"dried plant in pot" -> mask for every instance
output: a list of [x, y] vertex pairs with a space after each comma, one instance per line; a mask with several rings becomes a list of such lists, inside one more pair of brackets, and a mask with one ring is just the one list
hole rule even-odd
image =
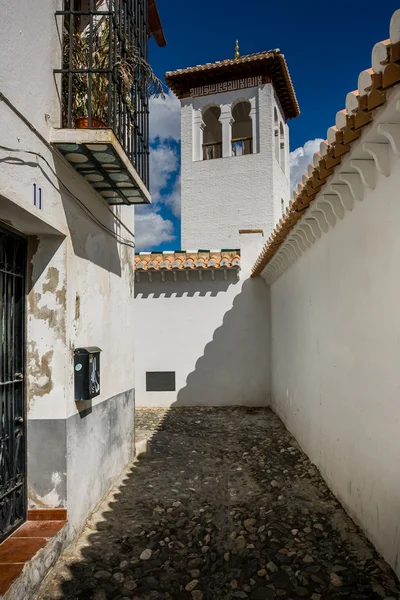
[[[94, 26], [90, 40], [90, 31], [89, 27], [78, 33], [71, 35], [66, 30], [63, 47], [63, 58], [64, 68], [72, 70], [72, 76], [64, 72], [62, 89], [63, 123], [68, 123], [68, 106], [70, 106], [73, 125], [77, 128], [89, 128], [89, 120], [88, 109], [90, 96], [91, 127], [96, 128], [110, 127], [111, 100], [115, 93], [122, 99], [128, 115], [133, 121], [135, 112], [133, 97], [133, 84], [139, 82], [139, 86], [149, 95], [160, 96], [164, 97], [163, 85], [160, 79], [156, 77], [147, 61], [142, 57], [138, 49], [131, 45], [119, 43], [114, 50], [114, 62], [110, 65], [110, 33], [108, 20], [100, 20]], [[113, 119], [113, 126], [118, 130], [120, 116], [116, 110]], [[71, 41], [72, 42], [71, 63], [71, 69], [69, 66]], [[72, 77], [71, 83], [68, 77]]]

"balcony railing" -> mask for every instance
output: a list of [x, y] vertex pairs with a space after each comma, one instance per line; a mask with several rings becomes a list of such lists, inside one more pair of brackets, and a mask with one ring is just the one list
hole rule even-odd
[[222, 156], [222, 142], [209, 142], [203, 144], [203, 160], [209, 160], [219, 158], [223, 157]]
[[[61, 74], [61, 120], [63, 129], [112, 130], [126, 156], [134, 168], [145, 188], [149, 187], [149, 94], [162, 92], [159, 80], [154, 76], [147, 62], [149, 33], [148, 26], [148, 0], [64, 0], [63, 9], [56, 13], [62, 26], [62, 67], [55, 72]], [[86, 133], [83, 137], [85, 143], [84, 154], [90, 153], [89, 137]], [[87, 160], [93, 167], [96, 157], [90, 155]], [[103, 191], [105, 195], [110, 179], [106, 177]], [[73, 141], [73, 136], [69, 134], [68, 139]]]
[[232, 156], [240, 156], [250, 154], [252, 154], [252, 137], [243, 137], [245, 138], [232, 139]]

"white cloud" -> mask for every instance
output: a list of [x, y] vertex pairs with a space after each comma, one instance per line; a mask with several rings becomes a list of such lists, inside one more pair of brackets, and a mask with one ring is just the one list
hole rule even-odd
[[180, 101], [171, 91], [165, 94], [165, 99], [154, 97], [150, 98], [150, 140], [153, 141], [158, 138], [161, 140], [171, 140], [180, 141]]
[[158, 246], [163, 243], [172, 241], [177, 238], [174, 233], [174, 226], [171, 220], [165, 219], [159, 214], [155, 212], [151, 212], [151, 208], [149, 207], [146, 212], [135, 211], [135, 229], [136, 251], [149, 251], [153, 248]]
[[308, 165], [313, 163], [313, 155], [320, 150], [320, 145], [323, 140], [317, 137], [316, 139], [307, 141], [302, 147], [299, 147], [290, 153], [290, 170], [291, 190], [295, 189], [305, 173], [306, 173]]
[[161, 191], [167, 186], [169, 181], [177, 172], [179, 168], [179, 161], [178, 156], [174, 148], [165, 143], [161, 143], [156, 147], [150, 149], [150, 188], [153, 203], [156, 204], [161, 200]]
[[152, 206], [137, 207], [135, 213], [136, 251], [149, 250], [162, 244], [176, 239], [173, 222], [161, 214], [163, 206], [168, 208], [176, 217], [180, 217], [180, 184], [178, 151], [175, 144], [171, 144], [164, 140], [150, 150], [150, 189], [152, 197]]
[[179, 174], [176, 179], [171, 193], [163, 199], [164, 203], [169, 207], [174, 215], [179, 218], [181, 213], [181, 178]]

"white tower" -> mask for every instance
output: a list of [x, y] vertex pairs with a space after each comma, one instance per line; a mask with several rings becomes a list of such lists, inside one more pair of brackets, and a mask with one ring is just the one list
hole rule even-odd
[[289, 202], [290, 187], [289, 164], [289, 133], [286, 121], [300, 113], [284, 56], [277, 50], [240, 57], [237, 46], [235, 59], [216, 62], [166, 73], [167, 84], [181, 100], [182, 227], [181, 248], [239, 248], [239, 229], [263, 229], [267, 238]]

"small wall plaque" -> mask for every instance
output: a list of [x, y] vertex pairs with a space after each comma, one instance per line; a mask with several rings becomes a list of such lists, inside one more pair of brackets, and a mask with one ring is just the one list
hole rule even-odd
[[146, 391], [160, 392], [165, 391], [176, 391], [176, 383], [175, 372], [146, 372]]

